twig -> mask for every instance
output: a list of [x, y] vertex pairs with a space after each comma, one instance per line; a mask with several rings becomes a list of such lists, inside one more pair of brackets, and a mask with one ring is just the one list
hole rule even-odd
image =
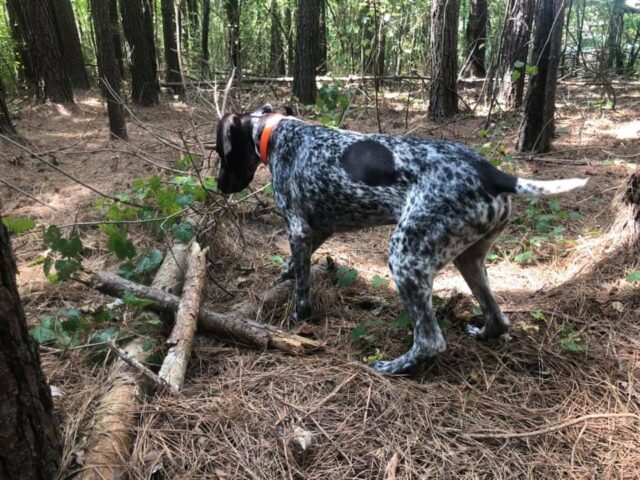
[[129, 201], [121, 200], [114, 196], [112, 196], [97, 189], [86, 183], [62, 169], [51, 162], [45, 159], [39, 154], [15, 141], [6, 135], [0, 134], [0, 138], [5, 140], [17, 147], [51, 168], [75, 182], [84, 187], [104, 198], [112, 200], [116, 202], [125, 204], [139, 208], [144, 208], [143, 206]]
[[175, 395], [179, 395], [179, 391], [173, 389], [171, 385], [137, 360], [116, 346], [114, 341], [110, 338], [106, 343], [115, 354], [125, 362], [142, 373], [147, 378], [160, 388], [168, 390]]
[[59, 212], [60, 210], [54, 207], [39, 199], [30, 193], [23, 190], [9, 182], [1, 178], [0, 177], [0, 181], [6, 185], [10, 188], [27, 197], [39, 204], [55, 211]]
[[618, 418], [631, 418], [640, 421], [640, 415], [629, 413], [603, 413], [601, 414], [590, 414], [568, 420], [564, 422], [541, 429], [524, 432], [486, 433], [467, 433], [463, 434], [465, 437], [475, 439], [501, 439], [524, 438], [551, 433], [589, 420], [595, 419]]

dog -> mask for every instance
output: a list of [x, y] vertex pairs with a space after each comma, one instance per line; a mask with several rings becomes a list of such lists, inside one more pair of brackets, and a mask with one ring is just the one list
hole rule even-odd
[[406, 372], [445, 350], [446, 344], [432, 308], [432, 285], [437, 272], [451, 261], [457, 267], [480, 305], [485, 323], [478, 336], [485, 339], [497, 338], [508, 331], [509, 321], [502, 313], [491, 291], [484, 263], [487, 253], [507, 223], [511, 208], [510, 196], [543, 196], [565, 192], [585, 185], [586, 179], [570, 179], [546, 181], [524, 179], [510, 175], [496, 168], [479, 154], [466, 146], [449, 141], [379, 134], [365, 134], [310, 124], [295, 118], [274, 113], [268, 105], [252, 113], [225, 115], [218, 124], [216, 149], [220, 159], [218, 189], [226, 194], [239, 192], [249, 185], [260, 162], [267, 164], [271, 174], [275, 205], [287, 221], [291, 253], [279, 279], [295, 278], [295, 320], [303, 320], [311, 315], [310, 288], [310, 261], [312, 253], [334, 233], [388, 224], [398, 224], [389, 241], [388, 264], [401, 299], [413, 323], [413, 344], [409, 351], [390, 361], [375, 361], [370, 367], [380, 372], [394, 374]]

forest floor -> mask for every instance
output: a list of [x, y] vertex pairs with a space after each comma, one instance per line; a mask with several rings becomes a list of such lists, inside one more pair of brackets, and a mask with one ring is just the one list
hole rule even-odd
[[[373, 358], [392, 358], [406, 350], [412, 340], [387, 268], [387, 241], [393, 226], [334, 236], [314, 256], [315, 261], [327, 256], [358, 273], [354, 282], [323, 281], [313, 286], [314, 318], [301, 327], [288, 324], [288, 304], [262, 315], [271, 322], [327, 342], [327, 351], [302, 357], [254, 349], [198, 335], [181, 397], [153, 393], [141, 407], [132, 461], [126, 465], [131, 478], [284, 479], [566, 478], [640, 479], [640, 285], [625, 278], [639, 267], [638, 258], [624, 251], [607, 251], [607, 230], [614, 218], [613, 198], [640, 158], [640, 83], [613, 83], [617, 94], [615, 110], [601, 100], [599, 88], [582, 81], [563, 82], [558, 88], [557, 135], [550, 155], [527, 157], [513, 151], [520, 116], [503, 112], [485, 129], [486, 107], [460, 114], [453, 122], [439, 125], [426, 120], [425, 105], [419, 96], [407, 103], [408, 85], [387, 85], [380, 100], [380, 121], [385, 133], [452, 139], [483, 150], [494, 162], [523, 176], [539, 178], [591, 177], [586, 188], [544, 202], [516, 198], [513, 220], [491, 253], [487, 268], [494, 292], [513, 325], [509, 340], [494, 346], [479, 342], [465, 334], [465, 325], [476, 320], [478, 307], [455, 268], [447, 266], [435, 281], [435, 303], [449, 348], [415, 374], [393, 377], [379, 375], [364, 366]], [[104, 105], [96, 91], [78, 95], [76, 108], [15, 102], [17, 128], [32, 150], [101, 191], [117, 195], [131, 187], [133, 180], [168, 174], [146, 160], [174, 168], [184, 154], [167, 144], [190, 145], [214, 143], [217, 117], [201, 100], [187, 104], [166, 96], [159, 108], [134, 109], [137, 121], [129, 120], [129, 142], [109, 142]], [[288, 247], [284, 221], [277, 215], [267, 189], [232, 204], [233, 214], [220, 221], [217, 229], [201, 238], [210, 248], [205, 304], [219, 312], [250, 295], [257, 295], [276, 277]], [[57, 209], [42, 206], [0, 184], [0, 199], [4, 214], [35, 219], [39, 225], [62, 225], [96, 221], [102, 218], [94, 207], [98, 196], [6, 142], [0, 152], [0, 176]], [[54, 400], [66, 440], [62, 479], [82, 469], [85, 443], [106, 375], [105, 360], [96, 362], [84, 344], [66, 348], [55, 345], [40, 350], [44, 370], [56, 393]], [[39, 325], [44, 316], [63, 316], [70, 310], [93, 311], [113, 300], [70, 282], [49, 283], [43, 273], [41, 227], [12, 239], [19, 266], [19, 286], [31, 327]], [[84, 267], [115, 270], [120, 262], [107, 252], [106, 238], [94, 224], [74, 227], [84, 243]], [[364, 132], [378, 131], [372, 93], [357, 95], [343, 127]], [[234, 106], [246, 110], [287, 95], [284, 91], [259, 87], [233, 99]], [[130, 228], [139, 250], [166, 245], [140, 226]], [[312, 434], [311, 446], [303, 451], [295, 440], [300, 428]], [[254, 192], [269, 181], [268, 172], [261, 166], [254, 183]], [[474, 106], [477, 89], [464, 89], [464, 98]], [[309, 121], [318, 121], [318, 115], [302, 112]], [[124, 311], [124, 323], [136, 312]]]

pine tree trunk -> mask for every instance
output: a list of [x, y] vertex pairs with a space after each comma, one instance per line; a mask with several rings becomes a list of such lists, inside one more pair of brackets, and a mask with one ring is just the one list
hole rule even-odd
[[124, 111], [124, 107], [121, 102], [121, 76], [115, 53], [109, 3], [117, 0], [91, 0], [91, 8], [96, 38], [98, 67], [103, 94], [107, 102], [110, 131], [112, 139], [127, 139], [127, 135]]
[[280, 76], [285, 74], [285, 60], [283, 46], [282, 36], [277, 3], [276, 0], [272, 0], [270, 10], [271, 8], [270, 45], [270, 53], [269, 70], [272, 75]]
[[326, 9], [327, 8], [326, 4], [327, 0], [321, 0], [320, 23], [318, 47], [318, 59], [317, 61], [318, 65], [316, 70], [318, 74], [324, 75], [328, 72], [327, 59], [327, 32]]
[[555, 96], [564, 19], [564, 0], [539, 0], [535, 18], [535, 35], [532, 56], [532, 64], [536, 66], [537, 72], [530, 77], [530, 82], [525, 105], [525, 109], [520, 129], [517, 147], [518, 151], [546, 152], [550, 150], [554, 130]]
[[500, 88], [500, 97], [507, 108], [520, 108], [523, 99], [525, 80], [525, 65], [527, 61], [533, 16], [534, 0], [510, 0], [508, 19], [505, 34], [504, 47], [505, 51], [502, 61], [502, 67], [503, 73]]
[[163, 31], [166, 73], [166, 81], [174, 85], [173, 88], [176, 95], [184, 95], [184, 89], [182, 85], [182, 71], [180, 66], [177, 37], [177, 31], [176, 14], [174, 0], [162, 0]]
[[0, 220], [0, 419], [0, 437], [2, 444], [0, 451], [0, 477], [4, 480], [48, 480], [55, 478], [60, 462], [62, 450], [62, 441], [53, 411], [53, 404], [49, 387], [41, 370], [37, 346], [28, 333], [26, 319], [19, 296], [16, 281], [16, 267], [7, 231]]
[[120, 3], [125, 37], [129, 45], [131, 55], [132, 100], [142, 106], [150, 106], [159, 104], [160, 85], [157, 76], [157, 69], [154, 39], [152, 4], [151, 0], [121, 0]]
[[70, 0], [51, 0], [56, 17], [60, 42], [68, 75], [74, 88], [79, 89], [89, 89], [90, 85], [86, 69], [79, 35], [72, 6]]
[[201, 55], [202, 69], [201, 73], [204, 78], [209, 74], [209, 61], [210, 57], [209, 46], [210, 14], [210, 0], [203, 0], [202, 13], [201, 44]]
[[295, 66], [295, 33], [293, 29], [292, 13], [291, 8], [287, 5], [284, 11], [284, 28], [286, 33], [287, 45], [287, 67], [286, 71], [287, 75], [291, 76], [294, 74]]
[[6, 92], [1, 76], [0, 77], [0, 132], [1, 134], [13, 136], [17, 133], [13, 124], [10, 113], [7, 106], [6, 101]]
[[11, 35], [16, 47], [21, 67], [19, 71], [21, 75], [20, 79], [32, 85], [37, 85], [37, 81], [35, 75], [32, 61], [27, 44], [28, 36], [24, 29], [26, 28], [26, 22], [22, 8], [19, 3], [20, 0], [7, 0], [6, 4], [10, 25]]
[[122, 39], [120, 31], [120, 25], [118, 8], [118, 4], [117, 0], [108, 0], [109, 4], [112, 38], [116, 60], [118, 65], [121, 78], [125, 78], [125, 71], [123, 50]]
[[240, 23], [240, 7], [239, 0], [224, 0], [227, 19], [227, 28], [228, 48], [229, 62], [231, 67], [236, 69], [236, 78], [241, 79], [241, 62]]
[[73, 93], [71, 81], [68, 75], [62, 48], [59, 37], [56, 16], [50, 0], [22, 0], [14, 3], [15, 9], [21, 9], [22, 13], [16, 17], [18, 21], [24, 21], [25, 25], [20, 30], [24, 32], [26, 42], [33, 65], [34, 73], [34, 86], [37, 98], [42, 101], [50, 100], [56, 103], [73, 103]]
[[487, 0], [469, 0], [469, 17], [467, 25], [466, 33], [468, 65], [465, 71], [465, 76], [471, 76], [483, 78], [486, 76], [485, 61], [485, 46], [487, 42], [487, 23], [488, 17]]
[[626, 4], [626, 0], [613, 0], [610, 17], [608, 35], [606, 49], [606, 61], [605, 68], [614, 69], [617, 74], [622, 74], [624, 70], [623, 54], [622, 47], [622, 36], [624, 24], [624, 11]]
[[430, 86], [428, 116], [432, 120], [440, 120], [455, 115], [458, 111], [458, 98], [456, 90], [457, 70], [457, 30], [459, 11], [459, 5], [458, 0], [433, 0], [431, 14], [431, 82]]
[[372, 75], [374, 71], [374, 63], [373, 59], [375, 54], [374, 47], [376, 32], [376, 21], [371, 0], [367, 0], [361, 4], [359, 15], [359, 22], [361, 25], [362, 33], [362, 37], [360, 41], [360, 59], [362, 75]]
[[320, 31], [320, 5], [322, 0], [299, 0], [298, 7], [296, 35], [296, 57], [293, 88], [294, 94], [304, 105], [315, 104], [317, 89], [315, 77], [318, 64], [318, 46]]

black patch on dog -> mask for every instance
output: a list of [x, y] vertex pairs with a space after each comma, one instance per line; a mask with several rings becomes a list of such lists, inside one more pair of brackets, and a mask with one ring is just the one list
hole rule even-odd
[[340, 159], [341, 166], [349, 175], [352, 180], [356, 182], [364, 183], [370, 186], [386, 186], [393, 185], [396, 181], [398, 175], [396, 170], [392, 152], [384, 146], [372, 140], [364, 140], [353, 143], [346, 149]]
[[473, 165], [477, 171], [478, 177], [484, 190], [491, 195], [495, 196], [501, 193], [515, 193], [517, 178], [506, 173], [496, 168], [490, 163], [484, 160], [473, 161]]

